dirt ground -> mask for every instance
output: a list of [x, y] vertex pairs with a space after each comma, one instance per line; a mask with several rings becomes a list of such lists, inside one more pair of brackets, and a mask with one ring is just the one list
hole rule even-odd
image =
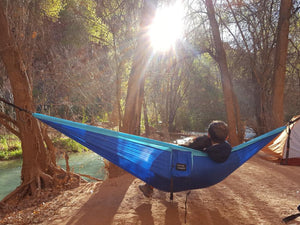
[[[128, 174], [102, 182], [82, 184], [79, 188], [66, 191], [49, 202], [45, 202], [35, 207], [31, 207], [18, 212], [8, 214], [0, 220], [0, 224], [29, 224], [52, 225], [107, 225], [111, 224], [118, 225], [128, 224], [151, 225], [167, 224], [172, 225], [188, 224], [195, 225], [256, 225], [260, 224], [269, 225], [285, 224], [281, 219], [292, 214], [299, 213], [296, 208], [300, 203], [300, 167], [280, 165], [263, 159], [263, 153], [258, 153], [226, 179], [217, 185], [204, 189], [194, 190], [187, 196], [187, 192], [175, 193], [173, 203], [169, 199], [169, 194], [156, 190], [150, 200], [142, 195], [137, 186], [143, 182]], [[300, 217], [287, 224], [300, 224]]]

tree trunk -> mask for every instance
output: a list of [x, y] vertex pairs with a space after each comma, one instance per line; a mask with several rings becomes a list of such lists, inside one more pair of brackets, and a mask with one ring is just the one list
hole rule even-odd
[[228, 123], [229, 129], [229, 137], [230, 143], [234, 146], [240, 143], [240, 141], [237, 132], [241, 126], [238, 125], [240, 122], [239, 116], [238, 103], [235, 99], [236, 98], [234, 93], [230, 74], [228, 70], [226, 55], [222, 42], [220, 35], [218, 24], [215, 18], [215, 12], [212, 0], [205, 0], [209, 20], [212, 30], [213, 38], [215, 47], [216, 55], [216, 60], [219, 65], [220, 70], [225, 103]]
[[124, 61], [121, 62], [118, 60], [117, 49], [115, 38], [115, 34], [113, 33], [113, 40], [114, 46], [113, 44], [114, 56], [115, 68], [116, 84], [115, 82], [116, 88], [116, 100], [115, 100], [111, 118], [110, 120], [115, 124], [113, 125], [117, 126], [122, 127], [122, 123], [121, 102], [121, 76], [122, 72], [124, 69]]
[[[137, 49], [134, 57], [131, 71], [129, 77], [125, 107], [125, 109], [123, 121], [123, 125], [120, 129], [121, 132], [138, 135], [140, 134], [140, 128], [141, 112], [144, 94], [145, 75], [148, 64], [151, 54], [151, 50], [149, 40], [147, 33], [147, 29], [153, 18], [157, 2], [155, 0], [151, 1], [144, 1], [141, 24], [140, 25], [140, 31], [138, 36]], [[116, 176], [111, 174], [118, 174], [116, 171], [117, 167], [110, 162], [108, 169], [109, 177]], [[119, 169], [121, 174], [121, 169]]]
[[[39, 122], [29, 113], [20, 110], [16, 110], [16, 119], [18, 126], [22, 148], [23, 162], [21, 176], [22, 181], [21, 186], [16, 189], [16, 196], [21, 197], [21, 198], [27, 195], [33, 196], [39, 193], [40, 190], [46, 187], [51, 187], [53, 184], [53, 177], [57, 171], [63, 172], [59, 169], [58, 169], [50, 149], [45, 147], [44, 142], [49, 140], [44, 140], [41, 128]], [[25, 65], [22, 61], [20, 53], [18, 48], [15, 44], [6, 19], [2, 5], [0, 3], [0, 50], [0, 56], [2, 60], [9, 78], [14, 98], [14, 103], [18, 106], [29, 111], [34, 111], [32, 95], [32, 85], [28, 76]], [[9, 200], [7, 197], [3, 201]], [[9, 195], [10, 197], [14, 195]]]
[[289, 21], [291, 14], [292, 0], [281, 0], [279, 21], [278, 22], [277, 37], [275, 61], [274, 66], [275, 66], [274, 75], [274, 80], [272, 102], [273, 124], [275, 128], [283, 125], [284, 119], [284, 88], [285, 84], [286, 64], [288, 44], [289, 26]]
[[148, 137], [150, 136], [150, 129], [148, 119], [147, 106], [145, 100], [143, 102], [143, 110], [145, 129], [145, 136]]
[[151, 23], [154, 16], [155, 11], [157, 3], [157, 0], [153, 0], [151, 1], [144, 1], [144, 4], [142, 14], [142, 18], [140, 26], [140, 31], [138, 37], [137, 49], [134, 57], [131, 72], [129, 77], [127, 93], [126, 101], [125, 106], [125, 114], [124, 114], [122, 131], [128, 133], [135, 134], [139, 134], [140, 130], [140, 122], [142, 102], [143, 102], [144, 90], [145, 75], [152, 51], [151, 51], [149, 38], [147, 34], [148, 28]]

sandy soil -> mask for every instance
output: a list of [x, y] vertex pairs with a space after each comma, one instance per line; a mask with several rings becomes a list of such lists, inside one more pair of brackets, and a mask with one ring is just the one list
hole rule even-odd
[[[300, 167], [290, 166], [284, 166], [262, 159], [263, 153], [259, 153], [251, 159], [221, 183], [206, 189], [192, 190], [187, 198], [187, 192], [175, 193], [173, 203], [169, 199], [169, 194], [156, 190], [150, 200], [142, 195], [137, 186], [143, 182], [127, 174], [117, 178], [110, 179], [104, 182], [83, 184], [78, 188], [64, 192], [51, 201], [42, 203], [38, 206], [25, 209], [21, 211], [8, 214], [0, 220], [0, 224], [78, 225], [107, 225], [112, 224], [116, 225], [127, 224], [152, 225], [166, 224], [175, 225], [183, 224], [208, 225], [256, 225], [260, 224], [267, 225], [284, 224], [281, 219], [292, 214], [298, 213], [297, 207], [300, 203]], [[289, 224], [300, 224], [300, 217], [288, 223]]]

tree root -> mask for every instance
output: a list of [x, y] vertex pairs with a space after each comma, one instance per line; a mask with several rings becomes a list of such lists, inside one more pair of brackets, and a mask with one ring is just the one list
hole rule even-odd
[[[0, 215], [5, 214], [11, 212], [15, 210], [20, 210], [26, 208], [49, 201], [63, 191], [66, 190], [78, 187], [82, 183], [86, 183], [87, 181], [81, 177], [86, 177], [92, 180], [99, 181], [103, 181], [99, 179], [88, 175], [82, 174], [77, 174], [70, 171], [70, 167], [68, 166], [66, 171], [62, 168], [50, 163], [48, 167], [45, 171], [41, 169], [37, 169], [31, 172], [29, 181], [25, 183], [24, 182], [12, 192], [5, 197], [0, 203]], [[67, 165], [68, 165], [68, 155], [65, 156]]]
[[21, 198], [25, 197], [23, 196], [25, 195], [21, 193], [24, 193], [24, 189], [29, 187], [27, 186], [31, 184], [29, 183], [33, 182], [31, 181], [23, 184], [22, 184], [15, 189], [14, 191], [9, 194], [4, 198], [2, 200], [0, 203], [5, 204], [5, 202], [7, 202], [12, 198], [17, 196]]
[[89, 175], [83, 174], [78, 173], [78, 175], [89, 178], [89, 179], [97, 181], [102, 181], [104, 180], [93, 177]]
[[0, 218], [1, 216], [1, 215], [9, 212], [13, 210], [13, 207], [9, 206], [9, 205], [2, 202], [0, 202]]
[[[72, 173], [68, 173], [62, 169], [54, 167], [52, 171], [54, 176], [52, 176], [40, 170], [34, 173], [34, 177], [28, 182], [22, 184], [4, 198], [0, 203], [0, 213], [7, 213], [14, 210], [18, 210], [20, 208], [29, 207], [33, 205], [48, 201], [55, 196], [60, 193], [64, 190], [71, 189], [79, 186], [80, 182], [87, 182], [77, 174]], [[26, 199], [26, 201], [23, 200]]]

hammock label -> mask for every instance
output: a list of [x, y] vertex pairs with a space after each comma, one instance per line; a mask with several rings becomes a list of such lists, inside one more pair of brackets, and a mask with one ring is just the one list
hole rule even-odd
[[173, 177], [186, 177], [190, 175], [191, 171], [192, 160], [191, 156], [191, 152], [186, 151], [174, 150], [173, 148], [172, 153], [172, 171], [171, 173]]
[[181, 171], [186, 171], [186, 164], [178, 163], [176, 163], [176, 170]]

